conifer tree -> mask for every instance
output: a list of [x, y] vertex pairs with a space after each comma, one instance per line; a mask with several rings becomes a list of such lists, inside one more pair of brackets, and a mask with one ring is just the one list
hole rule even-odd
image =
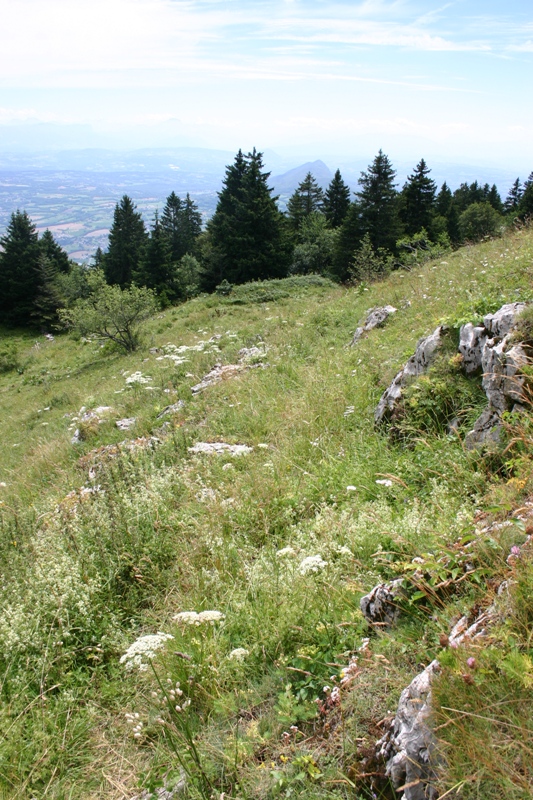
[[434, 211], [436, 188], [436, 184], [429, 176], [430, 170], [427, 166], [425, 160], [421, 159], [415, 169], [413, 174], [409, 175], [402, 191], [403, 206], [402, 211], [402, 219], [405, 226], [405, 230], [408, 235], [413, 235], [424, 229], [429, 232]]
[[436, 198], [435, 207], [437, 215], [445, 220], [446, 227], [446, 231], [452, 244], [457, 245], [461, 238], [459, 227], [459, 214], [454, 196], [448, 186], [446, 182], [444, 182]]
[[181, 227], [182, 201], [173, 190], [169, 196], [168, 196], [162, 213], [160, 222], [163, 233], [169, 244], [172, 261], [178, 261], [184, 253], [181, 241]]
[[504, 210], [503, 201], [502, 203], [501, 197], [495, 184], [490, 187], [486, 199], [495, 210], [500, 214], [502, 214]]
[[31, 317], [40, 282], [40, 272], [39, 261], [41, 254], [38, 239], [38, 234], [34, 224], [26, 212], [18, 210], [12, 214], [4, 236], [0, 240], [0, 245], [3, 251], [0, 255], [0, 318], [2, 322], [13, 325], [27, 325]]
[[331, 228], [339, 228], [344, 220], [348, 211], [350, 204], [350, 190], [343, 180], [339, 169], [337, 169], [335, 175], [326, 191], [323, 207], [326, 218]]
[[366, 172], [362, 172], [359, 181], [361, 188], [358, 194], [358, 201], [363, 232], [369, 234], [371, 244], [375, 251], [382, 248], [391, 252], [395, 251], [396, 242], [400, 237], [403, 231], [399, 215], [398, 196], [394, 181], [396, 174], [388, 157], [380, 150], [378, 154]]
[[521, 196], [518, 209], [520, 218], [524, 219], [533, 216], [533, 171], [524, 184], [522, 196]]
[[287, 272], [289, 255], [283, 228], [283, 218], [272, 195], [272, 189], [268, 187], [269, 173], [263, 172], [262, 154], [254, 150], [245, 157], [240, 149], [233, 164], [228, 166], [216, 210], [208, 225], [207, 250], [202, 273], [203, 287], [210, 292], [225, 279], [230, 283], [242, 283], [248, 281], [285, 276]]
[[202, 230], [202, 218], [197, 205], [190, 197], [187, 192], [182, 211], [182, 236], [184, 251], [181, 257], [187, 253], [192, 254], [196, 248], [196, 242]]
[[147, 239], [145, 227], [141, 214], [136, 211], [136, 206], [128, 196], [124, 195], [120, 203], [116, 203], [113, 222], [109, 236], [109, 247], [104, 259], [104, 271], [107, 282], [124, 288], [130, 284], [134, 275], [138, 269], [140, 257]]
[[40, 249], [43, 256], [49, 260], [54, 265], [57, 272], [67, 274], [70, 272], [72, 265], [67, 253], [56, 241], [49, 229], [46, 229], [39, 239]]
[[354, 253], [360, 246], [365, 234], [361, 213], [361, 208], [359, 203], [356, 201], [350, 204], [348, 211], [340, 228], [334, 254], [332, 271], [336, 279], [343, 283], [351, 277], [351, 269], [353, 262]]
[[165, 306], [177, 298], [177, 293], [175, 283], [175, 268], [172, 260], [170, 244], [164, 234], [157, 211], [156, 211], [152, 228], [148, 239], [139, 260], [139, 264], [133, 276], [137, 284], [154, 290]]
[[291, 227], [296, 231], [301, 224], [303, 219], [313, 213], [322, 211], [324, 204], [324, 193], [318, 184], [311, 172], [308, 172], [305, 178], [299, 185], [289, 200], [287, 206], [288, 215]]
[[520, 180], [518, 177], [511, 187], [504, 204], [505, 211], [508, 213], [515, 213], [518, 209], [523, 192]]

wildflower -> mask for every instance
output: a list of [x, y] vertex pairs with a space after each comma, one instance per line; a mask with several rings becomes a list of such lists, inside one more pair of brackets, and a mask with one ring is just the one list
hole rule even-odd
[[223, 621], [225, 617], [220, 611], [214, 610], [208, 610], [199, 613], [195, 611], [186, 611], [176, 614], [173, 619], [181, 624], [199, 626], [205, 623], [209, 623], [213, 624], [216, 622]]
[[166, 641], [175, 638], [170, 634], [162, 632], [155, 634], [151, 634], [143, 636], [137, 639], [120, 658], [120, 663], [125, 664], [126, 670], [132, 670], [135, 666], [141, 671], [146, 671], [148, 668], [148, 662], [154, 658], [157, 651], [163, 647]]
[[353, 406], [348, 406], [344, 412], [343, 415], [345, 418], [355, 413], [355, 407]]
[[238, 647], [230, 652], [228, 658], [235, 661], [239, 662], [243, 662], [245, 658], [249, 655], [249, 651], [247, 649]]
[[357, 491], [357, 487], [354, 485], [349, 485], [346, 487], [346, 491], [348, 492], [352, 492]]
[[476, 659], [473, 657], [469, 657], [467, 660], [467, 665], [470, 669], [474, 669], [476, 666]]
[[377, 479], [375, 482], [376, 484], [386, 486], [384, 487], [389, 487], [389, 488], [393, 486], [393, 482], [389, 479]]
[[286, 556], [291, 556], [296, 555], [296, 551], [291, 546], [287, 546], [287, 547], [281, 549], [277, 551], [276, 552], [276, 557], [281, 558], [285, 557]]
[[152, 380], [152, 378], [148, 376], [143, 376], [141, 372], [137, 371], [128, 376], [125, 381], [127, 385], [141, 385], [150, 383]]
[[305, 575], [310, 572], [317, 573], [324, 569], [328, 564], [328, 562], [324, 561], [320, 555], [315, 555], [306, 557], [300, 564], [298, 570], [301, 575]]

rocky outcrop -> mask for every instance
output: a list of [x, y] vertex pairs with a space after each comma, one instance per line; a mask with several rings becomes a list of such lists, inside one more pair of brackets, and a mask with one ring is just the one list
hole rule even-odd
[[395, 409], [398, 405], [404, 388], [417, 377], [427, 371], [433, 361], [442, 342], [443, 327], [439, 326], [431, 335], [420, 340], [417, 345], [415, 352], [403, 369], [399, 371], [388, 388], [383, 394], [374, 413], [375, 423], [379, 424], [389, 419]]
[[[518, 316], [527, 304], [517, 302], [503, 305], [497, 312], [485, 316], [482, 325], [465, 324], [461, 328], [458, 348], [464, 371], [469, 376], [480, 375], [488, 404], [465, 439], [466, 446], [471, 449], [483, 444], [499, 441], [500, 437], [503, 412], [522, 410], [524, 379], [522, 369], [528, 362], [528, 356], [522, 344], [513, 342], [513, 334]], [[409, 383], [429, 368], [442, 342], [443, 328], [439, 327], [429, 336], [419, 342], [414, 354], [382, 395], [374, 414], [376, 425], [389, 420], [400, 403], [403, 390]]]
[[354, 346], [365, 333], [377, 327], [381, 327], [387, 320], [389, 316], [397, 312], [396, 308], [390, 305], [385, 305], [387, 306], [373, 308], [368, 313], [364, 324], [356, 329], [352, 340], [349, 346]]
[[483, 326], [466, 325], [461, 328], [459, 350], [463, 358], [463, 366], [467, 374], [473, 374], [480, 371], [482, 375], [482, 385], [488, 400], [488, 405], [476, 422], [472, 431], [467, 434], [465, 444], [470, 450], [482, 444], [499, 441], [501, 429], [501, 419], [503, 412], [511, 410], [521, 410], [524, 381], [521, 368], [528, 363], [528, 358], [523, 346], [512, 342], [512, 334], [519, 314], [526, 307], [522, 302], [503, 305], [496, 313], [487, 315], [484, 319]]
[[253, 448], [249, 446], [241, 444], [230, 444], [222, 442], [198, 442], [193, 446], [188, 448], [188, 452], [194, 455], [210, 454], [223, 455], [225, 454], [238, 456], [246, 455], [252, 452]]
[[361, 598], [360, 603], [360, 608], [367, 621], [374, 626], [389, 627], [396, 622], [400, 614], [400, 610], [399, 601], [403, 594], [403, 581], [401, 578], [393, 581], [375, 586], [370, 593]]
[[[386, 762], [385, 773], [396, 791], [404, 793], [399, 796], [406, 800], [435, 800], [438, 796], [434, 786], [437, 768], [442, 761], [438, 751], [438, 742], [431, 725], [431, 688], [433, 680], [441, 670], [438, 660], [433, 660], [422, 672], [417, 675], [401, 694], [396, 714], [384, 736], [376, 743], [375, 754]], [[448, 638], [449, 647], [456, 647], [465, 642], [478, 640], [487, 635], [487, 629], [500, 614], [499, 606], [508, 589], [505, 582], [500, 588], [496, 602], [478, 615], [474, 621], [465, 616], [456, 623]]]
[[249, 348], [242, 348], [239, 352], [239, 358], [236, 364], [223, 365], [218, 363], [205, 375], [199, 383], [191, 387], [192, 394], [196, 394], [213, 385], [229, 378], [233, 378], [242, 371], [258, 367], [265, 367], [269, 365], [265, 363], [266, 355], [266, 350], [264, 346], [254, 346]]

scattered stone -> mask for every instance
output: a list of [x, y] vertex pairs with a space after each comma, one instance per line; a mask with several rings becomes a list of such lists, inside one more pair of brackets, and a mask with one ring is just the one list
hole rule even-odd
[[118, 429], [123, 430], [129, 430], [134, 426], [136, 422], [136, 418], [124, 418], [116, 421], [115, 424]]
[[226, 379], [234, 377], [240, 372], [245, 369], [244, 365], [239, 364], [227, 365], [216, 364], [202, 379], [199, 383], [191, 387], [192, 394], [196, 394], [214, 384]]
[[203, 442], [199, 442], [193, 446], [188, 448], [188, 452], [194, 455], [207, 454], [211, 454], [224, 455], [224, 454], [237, 456], [249, 454], [253, 451], [253, 448], [247, 445], [239, 444], [232, 445], [224, 442], [215, 442], [211, 443]]
[[390, 305], [387, 305], [383, 307], [377, 307], [370, 310], [367, 315], [366, 320], [363, 326], [357, 328], [352, 340], [349, 346], [354, 346], [365, 333], [377, 327], [381, 327], [387, 320], [389, 316], [397, 312], [396, 308]]
[[418, 675], [401, 694], [395, 718], [386, 734], [376, 744], [376, 754], [386, 761], [386, 774], [397, 791], [404, 786], [403, 800], [433, 800], [439, 796], [431, 785], [436, 776], [435, 752], [437, 743], [436, 738], [428, 723], [431, 712], [431, 684], [434, 677], [440, 670], [439, 664], [435, 659]]
[[245, 370], [260, 367], [264, 368], [269, 365], [263, 362], [266, 355], [266, 351], [264, 347], [254, 346], [250, 348], [242, 348], [239, 352], [239, 359], [236, 364], [224, 365], [218, 363], [202, 378], [201, 382], [190, 388], [192, 393], [196, 394], [206, 388], [223, 380], [234, 377], [239, 373]]
[[169, 414], [174, 414], [181, 410], [185, 405], [184, 400], [180, 400], [173, 404], [167, 406], [157, 415], [157, 419], [160, 419]]
[[404, 388], [417, 377], [426, 372], [433, 361], [442, 342], [443, 327], [439, 326], [431, 335], [420, 340], [417, 345], [415, 352], [403, 369], [399, 371], [388, 388], [383, 394], [374, 413], [374, 418], [377, 425], [390, 418], [399, 403]]
[[360, 608], [363, 614], [369, 623], [376, 626], [385, 627], [390, 627], [396, 622], [400, 614], [400, 610], [399, 601], [403, 594], [403, 579], [400, 578], [393, 581], [375, 586], [370, 593], [361, 598], [360, 603]]
[[[441, 669], [438, 660], [433, 660], [409, 685], [401, 694], [396, 714], [387, 731], [375, 746], [376, 755], [386, 761], [386, 773], [396, 791], [403, 791], [403, 800], [436, 800], [438, 795], [434, 787], [438, 767], [442, 763], [437, 751], [437, 739], [430, 726], [432, 681]], [[467, 615], [458, 621], [446, 639], [449, 646], [456, 647], [467, 641], [473, 641], [486, 637], [488, 628], [501, 614], [501, 610], [508, 587], [508, 582], [503, 582], [500, 587], [495, 603], [479, 614], [472, 623]]]

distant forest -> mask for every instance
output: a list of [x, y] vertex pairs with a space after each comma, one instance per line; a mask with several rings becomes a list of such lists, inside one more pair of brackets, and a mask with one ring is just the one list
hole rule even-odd
[[503, 201], [496, 186], [464, 183], [452, 193], [445, 181], [439, 190], [424, 159], [419, 161], [401, 189], [395, 182], [396, 173], [389, 159], [381, 150], [360, 177], [354, 200], [338, 169], [325, 192], [309, 172], [290, 198], [285, 214], [281, 212], [268, 182], [270, 174], [264, 170], [262, 154], [254, 150], [246, 155], [240, 150], [227, 168], [215, 212], [203, 231], [199, 210], [188, 194], [182, 199], [172, 192], [148, 228], [132, 199], [126, 195], [116, 204], [106, 251], [98, 248], [90, 266], [73, 263], [48, 230], [40, 236], [26, 211], [13, 211], [5, 234], [0, 240], [0, 322], [6, 325], [47, 329], [58, 324], [58, 312], [90, 297], [94, 283], [89, 277], [97, 272], [107, 284], [125, 290], [134, 285], [152, 290], [161, 308], [176, 304], [202, 292], [231, 292], [232, 285], [299, 274], [321, 274], [343, 283], [373, 280], [397, 268], [407, 269], [462, 245], [498, 235], [506, 226], [528, 220], [533, 214], [533, 172], [523, 184], [518, 177]]

